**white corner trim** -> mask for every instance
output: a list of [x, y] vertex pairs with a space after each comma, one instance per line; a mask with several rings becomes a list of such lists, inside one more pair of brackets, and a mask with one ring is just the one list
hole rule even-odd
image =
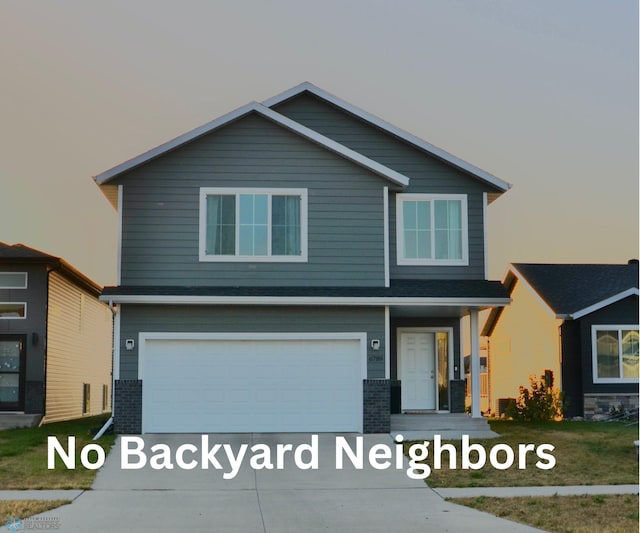
[[390, 343], [391, 339], [390, 330], [390, 310], [389, 306], [385, 306], [385, 315], [384, 313], [385, 326], [385, 379], [390, 380]]
[[484, 279], [487, 280], [489, 279], [488, 274], [488, 247], [487, 234], [488, 236], [487, 227], [488, 196], [488, 192], [483, 192], [483, 212], [482, 216], [483, 230], [483, 244], [484, 266]]
[[384, 273], [385, 287], [390, 287], [390, 279], [389, 238], [390, 225], [389, 216], [389, 189], [386, 185], [383, 189], [383, 242], [384, 264]]
[[216, 130], [250, 113], [254, 112], [291, 131], [377, 174], [402, 187], [406, 187], [409, 183], [409, 178], [339, 143], [276, 112], [271, 109], [256, 102], [252, 102], [226, 114], [204, 125], [194, 129], [159, 146], [110, 169], [94, 177], [97, 184], [104, 184], [118, 175], [153, 159], [184, 144]]
[[504, 191], [512, 188], [510, 184], [475, 166], [389, 123], [384, 120], [349, 103], [323, 90], [308, 82], [305, 82], [264, 101], [263, 106], [272, 107], [301, 93], [307, 91], [361, 119], [397, 137], [406, 141], [420, 149], [425, 151], [458, 168], [465, 171], [490, 184]]
[[122, 285], [122, 257], [123, 235], [123, 199], [124, 195], [123, 190], [123, 185], [119, 183], [118, 188], [118, 200], [117, 198], [118, 206], [118, 220], [117, 253], [117, 285]]
[[630, 288], [615, 295], [609, 297], [583, 309], [577, 311], [571, 314], [570, 317], [575, 320], [600, 309], [633, 295], [637, 296], [640, 294], [638, 288]]
[[554, 318], [561, 318], [555, 312], [544, 300], [532, 286], [528, 282], [524, 276], [518, 270], [513, 264], [510, 266], [510, 270], [516, 277], [527, 289], [541, 304], [548, 314]]
[[115, 381], [120, 379], [120, 347], [121, 325], [121, 317], [120, 308], [118, 305], [115, 309], [113, 340], [113, 364], [112, 375], [113, 377], [112, 382], [113, 391], [115, 391]]

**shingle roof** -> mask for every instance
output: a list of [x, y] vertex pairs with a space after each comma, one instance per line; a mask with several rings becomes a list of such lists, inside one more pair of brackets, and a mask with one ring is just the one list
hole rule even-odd
[[[638, 283], [639, 271], [637, 262], [632, 261], [627, 264], [551, 264], [513, 263], [503, 282], [510, 295], [519, 279], [528, 285], [542, 300], [558, 318], [569, 319], [576, 319], [597, 309], [633, 294], [638, 294]], [[502, 313], [504, 308], [493, 308], [481, 332], [482, 336], [490, 336]]]
[[623, 292], [632, 288], [638, 288], [638, 264], [544, 264], [514, 263], [513, 266], [557, 315], [569, 315]]
[[370, 298], [460, 298], [509, 299], [507, 291], [499, 281], [474, 280], [391, 280], [391, 287], [300, 287], [230, 287], [208, 286], [135, 286], [104, 287], [103, 298], [111, 296], [204, 296], [273, 297]]

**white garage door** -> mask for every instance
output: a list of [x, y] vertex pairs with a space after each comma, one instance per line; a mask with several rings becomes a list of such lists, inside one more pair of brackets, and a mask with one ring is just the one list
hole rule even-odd
[[169, 334], [140, 334], [140, 376], [143, 381], [143, 399], [142, 428], [144, 433], [271, 432], [362, 432], [362, 387], [365, 343], [363, 334], [313, 335], [281, 338], [266, 334], [246, 340], [235, 336], [209, 335], [203, 338], [185, 334], [179, 338], [167, 338]]

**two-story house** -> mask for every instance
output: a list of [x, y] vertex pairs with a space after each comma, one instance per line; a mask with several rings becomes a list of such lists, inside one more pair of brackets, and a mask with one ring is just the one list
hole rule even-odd
[[249, 104], [94, 177], [96, 182], [119, 214], [118, 286], [105, 288], [102, 299], [116, 308], [114, 370], [116, 432], [389, 432], [392, 391], [399, 391], [396, 411], [464, 411], [464, 386], [461, 359], [461, 318], [468, 315], [472, 352], [473, 416], [479, 417], [479, 310], [507, 305], [510, 298], [500, 282], [487, 280], [486, 214], [488, 205], [510, 187], [505, 182], [306, 82], [262, 103]]

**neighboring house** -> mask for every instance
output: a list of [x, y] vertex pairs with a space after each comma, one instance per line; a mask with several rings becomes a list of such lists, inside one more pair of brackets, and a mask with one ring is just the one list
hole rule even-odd
[[564, 415], [568, 417], [608, 413], [611, 407], [638, 408], [639, 359], [638, 336], [638, 262], [634, 259], [627, 264], [531, 264], [515, 263], [510, 266], [503, 282], [513, 300], [509, 308], [492, 310], [481, 334], [489, 337], [489, 387], [494, 413], [507, 403], [501, 399], [517, 397], [520, 384], [529, 387], [528, 375], [535, 375], [537, 380], [547, 369], [553, 372], [554, 386], [563, 391], [566, 404]]
[[[116, 307], [114, 368], [115, 390], [114, 420], [116, 432], [239, 432], [306, 431], [389, 432], [391, 402], [395, 411], [463, 411], [465, 394], [460, 351], [461, 318], [469, 314], [473, 364], [479, 372], [479, 310], [510, 303], [501, 282], [486, 280], [486, 211], [489, 204], [509, 188], [507, 183], [305, 82], [261, 104], [253, 102], [95, 177], [97, 184], [117, 211], [120, 222], [118, 286], [105, 288], [102, 300]], [[477, 400], [472, 414], [480, 416]]]
[[20, 244], [10, 245], [0, 242], [0, 428], [66, 420], [103, 413], [111, 410], [112, 314], [107, 305], [98, 300], [102, 287], [61, 259]]

